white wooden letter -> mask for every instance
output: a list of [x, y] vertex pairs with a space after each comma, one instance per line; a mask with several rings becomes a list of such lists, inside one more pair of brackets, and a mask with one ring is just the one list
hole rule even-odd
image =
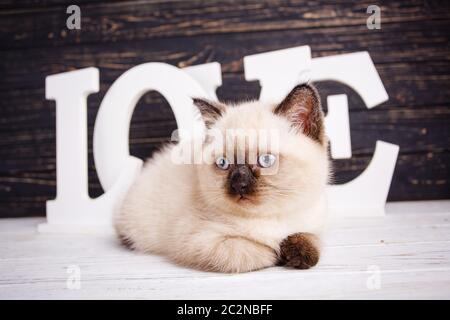
[[[106, 193], [95, 199], [91, 199], [88, 194], [87, 141], [87, 112], [86, 99], [89, 94], [99, 90], [99, 74], [97, 69], [91, 68], [49, 76], [46, 80], [46, 98], [56, 100], [57, 106], [57, 198], [47, 202], [47, 223], [39, 226], [40, 232], [85, 232], [112, 231], [112, 215], [141, 168], [142, 161], [130, 155], [128, 142], [130, 121], [135, 106], [140, 97], [149, 90], [156, 90], [166, 98], [173, 110], [180, 132], [186, 135], [179, 138], [190, 138], [203, 133], [204, 125], [197, 108], [192, 104], [191, 96], [210, 98], [194, 77], [208, 84], [207, 89], [211, 94], [220, 83], [220, 66], [216, 63], [207, 64], [188, 69], [184, 71], [170, 65], [161, 63], [146, 63], [130, 69], [117, 79], [106, 94], [99, 109], [94, 130], [94, 158], [99, 179]], [[206, 74], [211, 75], [212, 81], [208, 82], [204, 79]]]
[[[388, 99], [387, 93], [368, 53], [360, 52], [310, 59], [310, 50], [308, 45], [294, 48], [286, 49], [244, 57], [245, 76], [247, 80], [259, 80], [262, 87], [260, 99], [273, 102], [280, 101], [296, 83], [311, 81], [321, 81], [330, 80], [343, 83], [353, 88], [362, 98], [368, 108], [372, 108]], [[384, 208], [398, 153], [398, 146], [378, 140], [372, 161], [366, 170], [356, 179], [346, 184], [329, 186], [330, 198], [329, 202], [331, 210], [334, 214], [350, 216], [371, 216], [384, 214]], [[330, 140], [332, 158], [339, 159], [351, 157], [351, 149], [350, 130], [347, 101], [346, 95], [337, 95], [328, 97], [328, 114], [325, 120], [327, 134]], [[359, 200], [355, 202], [356, 195]]]
[[82, 211], [91, 200], [88, 193], [87, 148], [87, 109], [86, 100], [88, 95], [99, 91], [99, 73], [97, 68], [88, 68], [54, 75], [46, 77], [46, 99], [56, 100], [56, 132], [57, 174], [57, 195], [55, 200], [47, 201], [47, 224], [39, 226], [41, 230], [48, 230], [50, 225], [57, 229], [61, 226], [83, 224], [86, 212]]

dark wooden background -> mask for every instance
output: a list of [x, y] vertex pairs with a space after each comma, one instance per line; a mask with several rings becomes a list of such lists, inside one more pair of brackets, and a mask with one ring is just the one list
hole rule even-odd
[[[388, 200], [417, 200], [450, 198], [449, 173], [450, 160], [449, 139], [450, 113], [450, 9], [447, 1], [323, 1], [258, 1], [112, 1], [0, 0], [0, 217], [14, 217], [45, 214], [45, 201], [54, 198], [56, 192], [55, 133], [55, 102], [45, 100], [44, 80], [47, 75], [92, 66], [100, 68], [101, 92], [89, 97], [89, 160], [90, 194], [94, 197], [101, 193], [92, 158], [92, 129], [99, 103], [112, 82], [127, 69], [144, 62], [159, 61], [181, 67], [215, 61], [221, 62], [223, 73], [223, 86], [218, 89], [219, 98], [230, 101], [258, 97], [260, 88], [258, 83], [244, 81], [242, 59], [245, 55], [303, 45], [311, 46], [313, 57], [317, 57], [365, 50], [369, 51], [389, 95], [389, 101], [371, 110], [366, 109], [360, 97], [343, 84], [327, 82], [317, 84], [324, 100], [328, 94], [346, 93], [349, 98], [353, 159], [334, 161], [337, 182], [345, 182], [355, 177], [366, 167], [372, 156], [376, 139], [399, 144], [400, 152]], [[162, 97], [154, 92], [145, 95], [140, 101], [133, 116], [130, 137], [131, 153], [142, 158], [148, 157], [159, 145], [167, 140], [176, 125], [172, 112]], [[82, 8], [81, 30], [66, 30], [66, 7], [74, 2]], [[382, 30], [366, 29], [367, 5], [377, 3], [382, 9]]]

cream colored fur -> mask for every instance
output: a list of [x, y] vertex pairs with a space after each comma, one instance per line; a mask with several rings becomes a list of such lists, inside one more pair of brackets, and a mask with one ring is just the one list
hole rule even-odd
[[328, 177], [328, 164], [326, 147], [301, 134], [293, 132], [290, 123], [285, 118], [272, 114], [274, 106], [252, 101], [228, 108], [226, 112], [213, 126], [222, 131], [229, 128], [260, 129], [277, 129], [280, 134], [279, 170], [277, 174], [263, 177], [270, 185], [260, 191], [256, 201], [238, 202], [227, 195], [224, 188], [226, 173], [219, 169], [214, 164], [175, 164], [171, 159], [171, 153], [176, 146], [167, 147], [146, 162], [141, 174], [128, 193], [120, 210], [115, 217], [115, 227], [120, 236], [129, 240], [136, 250], [163, 255], [179, 264], [210, 271], [231, 272], [244, 272], [272, 266], [276, 263], [280, 242], [289, 235], [298, 232], [310, 232], [320, 237], [326, 218], [325, 188]]

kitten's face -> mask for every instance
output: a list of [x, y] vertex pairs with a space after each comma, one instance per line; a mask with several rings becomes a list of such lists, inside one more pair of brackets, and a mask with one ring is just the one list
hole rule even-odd
[[203, 148], [205, 163], [197, 167], [197, 172], [201, 196], [208, 206], [222, 210], [228, 211], [232, 214], [271, 215], [302, 200], [305, 205], [320, 193], [326, 183], [328, 173], [326, 145], [323, 134], [323, 119], [316, 91], [309, 86], [303, 85], [295, 88], [285, 100], [277, 106], [262, 104], [258, 102], [245, 103], [235, 106], [227, 106], [195, 99], [195, 103], [199, 108], [209, 129], [209, 137]]

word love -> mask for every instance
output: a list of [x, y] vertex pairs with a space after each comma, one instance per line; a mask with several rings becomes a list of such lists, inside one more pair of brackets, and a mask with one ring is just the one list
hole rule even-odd
[[[87, 96], [99, 91], [99, 71], [94, 67], [48, 76], [46, 80], [46, 99], [56, 100], [57, 172], [57, 198], [47, 202], [47, 223], [38, 227], [41, 232], [83, 232], [96, 231], [100, 228], [111, 228], [112, 216], [141, 168], [143, 161], [129, 154], [129, 132], [130, 122], [136, 103], [146, 92], [154, 90], [163, 95], [172, 108], [178, 126], [180, 142], [189, 137], [202, 136], [205, 127], [199, 112], [193, 104], [191, 96], [216, 100], [216, 89], [222, 84], [220, 64], [215, 62], [181, 69], [164, 63], [150, 62], [133, 67], [124, 73], [112, 84], [101, 103], [94, 126], [93, 147], [95, 166], [104, 194], [94, 200], [88, 196], [87, 139]], [[276, 103], [280, 100], [298, 83], [308, 81], [318, 82], [328, 80], [344, 83], [356, 91], [369, 109], [387, 100], [388, 96], [368, 53], [360, 52], [311, 59], [310, 46], [302, 46], [244, 57], [245, 78], [249, 81], [258, 80], [261, 86], [260, 100]], [[332, 212], [341, 215], [379, 215], [384, 213], [384, 207], [398, 152], [398, 147], [378, 140], [371, 163], [361, 175], [346, 184], [329, 186], [329, 201]], [[327, 96], [328, 113], [325, 123], [331, 146], [331, 156], [336, 159], [351, 158], [350, 127], [346, 94]]]

